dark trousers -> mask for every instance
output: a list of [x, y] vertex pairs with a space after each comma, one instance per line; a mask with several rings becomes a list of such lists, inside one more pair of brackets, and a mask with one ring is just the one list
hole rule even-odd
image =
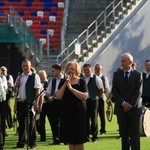
[[140, 126], [140, 116], [131, 116], [126, 113], [122, 114], [124, 115], [118, 115], [119, 124], [121, 132], [122, 142], [122, 150], [130, 150], [131, 147], [131, 150], [140, 150], [140, 134], [139, 130]]
[[4, 149], [3, 148], [5, 141], [5, 105], [4, 101], [2, 102], [0, 102], [0, 149]]
[[10, 94], [7, 94], [6, 97], [6, 110], [5, 111], [7, 124], [10, 129], [13, 125], [12, 124], [12, 117], [10, 103]]
[[62, 108], [62, 104], [61, 100], [53, 100], [51, 103], [51, 109], [52, 107], [51, 112], [51, 121], [50, 119], [52, 132], [53, 137], [53, 141], [56, 142], [60, 140], [60, 124], [61, 114]]
[[98, 102], [99, 106], [98, 104], [98, 111], [100, 119], [101, 126], [100, 127], [100, 132], [101, 134], [106, 133], [105, 126], [105, 111], [104, 107], [105, 109], [104, 105], [104, 101], [101, 97]]
[[146, 107], [150, 108], [150, 97], [144, 96], [143, 95], [142, 101], [142, 105]]
[[38, 131], [40, 134], [40, 140], [42, 141], [46, 141], [46, 128], [45, 130], [46, 117], [46, 115], [50, 124], [51, 127], [51, 103], [44, 103], [43, 102], [42, 111], [40, 114], [40, 118], [38, 122], [39, 122], [39, 131]]
[[[34, 146], [36, 141], [36, 137], [35, 122], [35, 115], [34, 117], [32, 110], [31, 112], [31, 108], [32, 107], [28, 108], [28, 104], [25, 102], [18, 102], [17, 105], [17, 117], [19, 125], [18, 132], [19, 130], [18, 145], [24, 145], [24, 143], [25, 145], [27, 134], [29, 139], [29, 143], [28, 143], [30, 147]], [[29, 128], [28, 133], [27, 130], [27, 125]], [[27, 117], [28, 119], [28, 124], [27, 121]], [[29, 112], [29, 117], [28, 115]]]
[[[91, 129], [92, 139], [93, 140], [97, 139], [98, 129], [98, 123], [97, 119], [98, 115], [98, 100], [95, 100], [87, 99], [86, 103], [87, 105], [87, 122], [88, 120], [87, 125], [87, 131], [88, 129], [87, 133], [87, 137], [89, 137], [90, 133], [90, 131]], [[90, 125], [91, 122], [91, 127]]]

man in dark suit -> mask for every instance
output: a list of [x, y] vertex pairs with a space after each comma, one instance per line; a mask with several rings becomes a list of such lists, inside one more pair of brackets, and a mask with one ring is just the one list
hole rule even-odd
[[142, 82], [142, 78], [141, 73], [137, 71], [132, 69], [133, 59], [132, 55], [128, 53], [124, 53], [121, 57], [121, 62], [122, 70], [115, 72], [113, 78], [112, 93], [115, 99], [116, 111], [117, 116], [120, 123], [119, 124], [121, 132], [122, 144], [122, 150], [129, 150], [131, 146], [131, 150], [140, 150], [140, 135], [139, 131], [140, 125], [140, 116], [142, 112], [141, 109], [142, 108], [140, 102], [141, 93], [142, 89], [141, 88]]
[[143, 78], [143, 84], [142, 99], [142, 105], [146, 107], [150, 108], [150, 91], [149, 93], [150, 89], [150, 59], [147, 59], [145, 62], [145, 70], [142, 75], [144, 76], [142, 76]]

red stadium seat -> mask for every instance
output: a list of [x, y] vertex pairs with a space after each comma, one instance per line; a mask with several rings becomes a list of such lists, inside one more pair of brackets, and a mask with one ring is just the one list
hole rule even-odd
[[[49, 1], [41, 0], [36, 0], [32, 1], [26, 0], [21, 0], [23, 1], [19, 1], [11, 2], [12, 6], [18, 11], [27, 25], [33, 33], [37, 39], [44, 38], [48, 39], [47, 38], [47, 30], [50, 29], [54, 29], [54, 34], [51, 38], [50, 36], [50, 49], [53, 50], [59, 50], [60, 46], [60, 38], [62, 25], [64, 9], [64, 0], [53, 0]], [[0, 8], [1, 11], [5, 10], [9, 11], [9, 3], [5, 9], [6, 5], [6, 3], [3, 9], [2, 9]], [[43, 49], [47, 50], [47, 42], [44, 47], [43, 45]]]

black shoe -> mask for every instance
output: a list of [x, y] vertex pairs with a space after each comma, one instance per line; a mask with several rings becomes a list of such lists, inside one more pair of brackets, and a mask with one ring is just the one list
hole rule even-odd
[[36, 145], [32, 145], [31, 147], [30, 145], [30, 149], [36, 149]]
[[100, 130], [100, 134], [103, 135], [107, 134], [106, 133], [106, 131], [104, 130]]
[[17, 143], [16, 148], [24, 148], [24, 143]]
[[45, 142], [47, 140], [43, 138], [44, 139], [40, 139], [40, 142]]
[[86, 139], [86, 142], [90, 142], [90, 138], [88, 136]]
[[46, 142], [46, 140], [40, 140], [40, 142]]
[[54, 141], [54, 142], [49, 145], [60, 145], [60, 141]]
[[121, 139], [121, 136], [117, 136], [116, 139]]
[[105, 135], [106, 133], [107, 132], [102, 132], [101, 135]]
[[97, 139], [92, 139], [93, 144], [94, 143], [97, 143]]
[[31, 149], [36, 149], [36, 146], [32, 146], [32, 147], [29, 148]]
[[64, 145], [68, 145], [68, 143], [64, 142]]

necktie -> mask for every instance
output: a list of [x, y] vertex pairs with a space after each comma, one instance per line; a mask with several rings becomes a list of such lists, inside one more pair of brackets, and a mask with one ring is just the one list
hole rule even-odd
[[125, 80], [126, 85], [128, 81], [128, 76], [129, 72], [127, 71], [126, 70], [124, 78]]

